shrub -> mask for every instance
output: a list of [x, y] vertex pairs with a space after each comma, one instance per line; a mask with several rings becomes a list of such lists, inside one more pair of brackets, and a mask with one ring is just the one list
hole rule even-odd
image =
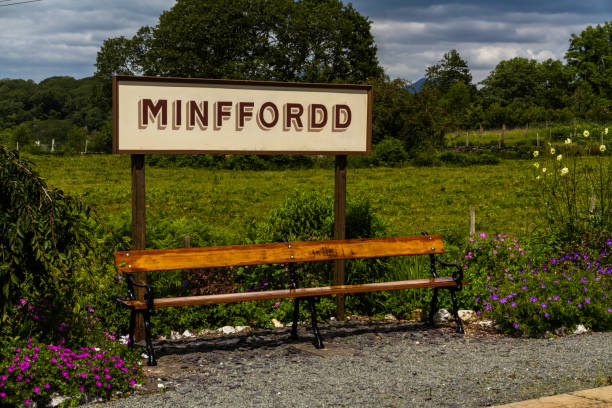
[[[536, 264], [514, 238], [503, 235], [489, 237], [481, 233], [478, 238], [472, 240], [465, 256], [467, 270], [466, 277], [470, 282], [473, 301], [478, 314], [483, 313], [497, 322], [505, 332], [537, 335], [549, 331], [570, 329], [581, 323], [594, 330], [610, 330], [612, 326], [612, 303], [609, 298], [612, 281], [612, 268], [610, 264], [609, 249], [577, 251]], [[607, 240], [607, 246], [612, 245], [612, 240]]]
[[375, 165], [389, 167], [394, 167], [400, 165], [407, 160], [408, 156], [401, 141], [394, 138], [388, 137], [376, 144], [373, 149], [373, 156], [372, 158]]
[[[74, 334], [78, 339], [80, 323], [78, 313], [87, 301], [83, 295], [95, 285], [94, 278], [105, 272], [96, 265], [100, 260], [109, 259], [110, 249], [106, 255], [91, 233], [91, 224], [98, 222], [93, 217], [90, 208], [80, 200], [66, 195], [61, 191], [48, 187], [42, 178], [29, 169], [29, 163], [3, 146], [0, 151], [0, 249], [2, 260], [0, 267], [0, 309], [2, 324], [1, 332], [5, 335], [28, 337], [57, 341], [59, 323], [72, 321], [71, 328], [60, 335], [68, 339]], [[37, 303], [29, 306], [36, 309], [24, 310], [15, 308], [26, 299], [36, 299]], [[23, 313], [39, 310], [36, 320], [28, 319]]]
[[114, 395], [131, 391], [135, 384], [142, 382], [142, 374], [136, 361], [138, 354], [133, 352], [126, 359], [124, 347], [118, 348], [115, 342], [110, 341], [105, 344], [88, 347], [70, 348], [62, 344], [57, 345], [42, 343], [31, 338], [11, 344], [0, 344], [0, 406], [47, 406], [53, 396], [63, 396], [68, 399], [62, 404], [78, 404], [88, 397], [95, 396], [102, 397], [108, 400]]

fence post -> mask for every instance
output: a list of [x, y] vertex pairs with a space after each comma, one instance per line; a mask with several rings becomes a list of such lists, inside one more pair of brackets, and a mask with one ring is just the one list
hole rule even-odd
[[466, 131], [466, 147], [469, 147], [469, 131]]
[[474, 206], [470, 206], [469, 209], [469, 230], [470, 235], [474, 235], [476, 231], [475, 230], [475, 208]]
[[183, 238], [183, 247], [186, 248], [190, 248], [191, 246], [190, 240], [190, 236], [186, 235]]
[[539, 134], [537, 131], [536, 136], [536, 141], [537, 143], [536, 142], [538, 149], [540, 146]]

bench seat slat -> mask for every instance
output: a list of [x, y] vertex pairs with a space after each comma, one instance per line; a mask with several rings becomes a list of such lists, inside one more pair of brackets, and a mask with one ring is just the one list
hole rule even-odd
[[[445, 287], [451, 287], [457, 285], [453, 278], [449, 277], [442, 277], [438, 278], [431, 278], [403, 281], [376, 283], [371, 283], [355, 285], [344, 285], [308, 288], [288, 289], [253, 292], [246, 292], [227, 294], [164, 298], [154, 299], [154, 308], [227, 303], [256, 300], [261, 300], [285, 298], [294, 298], [314, 296], [322, 296], [338, 294], [358, 293], [380, 291], [416, 288]], [[146, 309], [146, 303], [141, 301], [124, 301], [124, 305], [138, 309]]]
[[364, 239], [295, 242], [287, 243], [259, 244], [193, 248], [183, 248], [164, 250], [139, 250], [114, 252], [115, 261], [119, 271], [124, 273], [168, 270], [205, 268], [298, 262], [323, 261], [333, 260], [411, 255], [440, 254], [444, 252], [443, 240], [440, 235], [430, 235], [426, 236], [416, 236]]

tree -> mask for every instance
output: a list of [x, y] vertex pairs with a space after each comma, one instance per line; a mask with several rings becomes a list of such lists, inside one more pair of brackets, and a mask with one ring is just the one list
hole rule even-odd
[[498, 102], [501, 106], [506, 106], [510, 104], [516, 99], [520, 99], [527, 104], [536, 104], [542, 83], [541, 72], [538, 70], [537, 61], [524, 58], [519, 57], [506, 60], [500, 62], [482, 83], [484, 85], [481, 92], [485, 106]]
[[572, 34], [570, 41], [570, 46], [565, 56], [569, 67], [573, 69], [578, 81], [588, 83], [596, 96], [611, 99], [612, 89], [612, 22], [607, 22], [602, 25], [593, 26], [589, 26], [578, 35]]
[[77, 154], [84, 150], [85, 145], [87, 137], [87, 129], [82, 127], [73, 126], [68, 133], [66, 137], [66, 150], [73, 153]]
[[460, 82], [462, 82], [466, 85], [471, 85], [472, 77], [466, 61], [462, 59], [457, 50], [453, 49], [445, 54], [438, 64], [428, 67], [426, 71], [426, 79], [429, 86], [437, 88], [444, 94], [450, 89], [453, 84]]
[[13, 148], [18, 144], [21, 148], [31, 143], [33, 139], [31, 130], [29, 128], [24, 122], [13, 129], [12, 133], [11, 142]]
[[114, 74], [137, 74], [171, 76], [321, 82], [363, 82], [369, 77], [382, 78], [383, 71], [378, 62], [373, 38], [370, 32], [370, 21], [358, 13], [350, 4], [345, 6], [338, 0], [238, 0], [230, 2], [222, 0], [178, 0], [171, 10], [163, 12], [156, 27], [142, 27], [131, 40], [122, 37], [105, 40], [96, 60], [97, 75], [106, 78]]

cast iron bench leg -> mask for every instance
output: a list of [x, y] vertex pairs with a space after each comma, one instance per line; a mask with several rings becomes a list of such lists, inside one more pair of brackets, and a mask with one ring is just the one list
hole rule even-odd
[[434, 325], [434, 321], [433, 320], [434, 316], [437, 311], [437, 300], [439, 288], [435, 287], [434, 290], [433, 296], [431, 302], [430, 310], [428, 318], [428, 324], [432, 326]]
[[135, 328], [136, 312], [134, 308], [131, 309], [130, 318], [129, 329], [128, 340], [129, 338], [128, 344], [128, 348], [133, 349], [134, 347], [134, 332]]
[[316, 312], [315, 303], [315, 299], [312, 297], [307, 297], [311, 315], [312, 326], [315, 337], [315, 346], [318, 350], [324, 348], [317, 324]]
[[145, 309], [143, 313], [145, 329], [146, 351], [147, 351], [148, 359], [147, 366], [156, 366], [157, 364], [155, 357], [154, 350], [152, 344], [151, 336], [150, 319], [150, 313], [148, 309]]
[[292, 325], [290, 336], [289, 338], [292, 340], [297, 340], [298, 338], [297, 329], [299, 314], [299, 298], [294, 298], [293, 320]]
[[456, 293], [456, 289], [452, 288], [451, 290], [450, 288], [453, 307], [453, 309], [454, 319], [457, 325], [457, 332], [461, 334], [465, 334], [462, 324], [461, 320], [458, 315], [458, 309]]

